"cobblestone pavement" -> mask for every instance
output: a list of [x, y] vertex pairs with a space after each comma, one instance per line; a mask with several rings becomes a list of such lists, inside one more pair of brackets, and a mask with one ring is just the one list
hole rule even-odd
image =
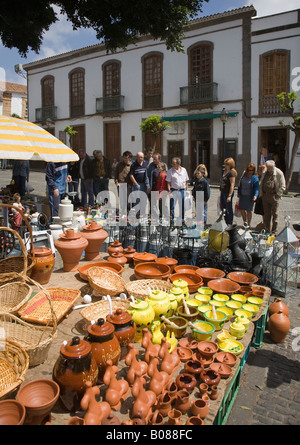
[[[264, 334], [261, 347], [257, 349], [251, 347], [249, 355], [242, 372], [238, 393], [226, 423], [228, 425], [300, 425], [300, 419], [300, 298], [300, 289], [298, 289], [297, 296], [283, 298], [290, 311], [291, 328], [284, 344], [276, 344], [271, 341], [267, 327]], [[300, 222], [300, 197], [295, 194], [291, 194], [282, 198], [280, 205], [280, 212], [279, 231], [285, 226], [284, 217], [288, 214], [291, 218], [291, 223]], [[34, 192], [42, 199], [45, 195], [45, 173], [31, 172], [30, 181], [35, 190]], [[213, 223], [217, 217], [216, 209], [218, 192], [217, 188], [212, 188], [208, 209], [208, 223]], [[0, 180], [0, 188], [8, 184], [11, 178], [11, 170], [1, 171]], [[261, 217], [254, 215], [252, 225], [254, 226], [260, 222]], [[240, 223], [240, 219], [234, 222]], [[270, 299], [273, 301], [274, 295]]]

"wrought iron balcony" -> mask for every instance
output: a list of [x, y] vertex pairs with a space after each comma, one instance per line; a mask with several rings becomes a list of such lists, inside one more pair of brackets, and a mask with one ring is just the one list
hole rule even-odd
[[98, 113], [102, 113], [112, 111], [124, 111], [124, 96], [120, 95], [116, 95], [118, 96], [113, 96], [98, 98], [96, 98], [96, 112]]
[[193, 85], [180, 88], [180, 104], [183, 105], [199, 103], [206, 103], [213, 102], [217, 101], [217, 90], [218, 84], [213, 82], [212, 83], [202, 84]]
[[55, 106], [51, 106], [47, 107], [44, 107], [35, 109], [35, 120], [36, 122], [40, 122], [44, 121], [48, 119], [55, 120], [57, 119], [57, 107]]

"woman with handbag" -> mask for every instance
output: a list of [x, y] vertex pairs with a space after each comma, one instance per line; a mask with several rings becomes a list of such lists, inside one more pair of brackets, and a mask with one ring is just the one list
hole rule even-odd
[[230, 157], [224, 160], [224, 171], [221, 179], [220, 190], [220, 205], [222, 210], [225, 209], [225, 216], [224, 218], [227, 225], [231, 225], [233, 221], [233, 212], [232, 201], [234, 194], [234, 190], [237, 173], [235, 169], [235, 163], [234, 159]]
[[252, 214], [254, 203], [256, 202], [259, 192], [259, 181], [255, 166], [253, 163], [249, 163], [243, 173], [239, 182], [238, 190], [239, 206], [244, 225], [250, 226], [252, 218]]

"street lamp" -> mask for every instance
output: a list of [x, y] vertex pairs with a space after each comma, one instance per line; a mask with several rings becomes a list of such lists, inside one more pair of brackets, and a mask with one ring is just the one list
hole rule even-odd
[[220, 118], [223, 124], [223, 133], [222, 150], [223, 150], [222, 157], [223, 155], [222, 160], [223, 160], [225, 156], [225, 125], [228, 119], [228, 113], [226, 109], [224, 108], [223, 108], [220, 114]]

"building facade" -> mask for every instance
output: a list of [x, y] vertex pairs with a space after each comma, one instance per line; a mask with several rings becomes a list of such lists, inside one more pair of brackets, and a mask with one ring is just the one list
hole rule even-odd
[[27, 86], [25, 85], [9, 82], [0, 81], [0, 115], [10, 116], [14, 114], [22, 118], [23, 119], [27, 119], [28, 115], [27, 104]]
[[[211, 183], [218, 183], [222, 172], [223, 160], [231, 155], [236, 161], [237, 169], [240, 174], [248, 162], [259, 163], [262, 144], [270, 144], [270, 157], [274, 152], [273, 145], [281, 135], [279, 123], [282, 113], [272, 105], [272, 99], [284, 85], [291, 86], [291, 66], [300, 66], [299, 10], [270, 17], [256, 18], [256, 10], [251, 6], [192, 20], [185, 32], [183, 53], [167, 51], [164, 42], [156, 41], [149, 36], [141, 37], [136, 45], [130, 45], [126, 51], [118, 50], [113, 54], [107, 53], [104, 44], [94, 45], [27, 64], [22, 67], [27, 71], [29, 106], [29, 120], [40, 124], [69, 144], [64, 128], [71, 125], [78, 133], [71, 139], [72, 148], [76, 151], [83, 147], [89, 155], [96, 149], [100, 149], [110, 160], [119, 159], [123, 151], [129, 150], [134, 154], [153, 145], [152, 135], [141, 133], [140, 123], [150, 115], [159, 114], [172, 126], [161, 135], [155, 146], [169, 166], [172, 156], [179, 156], [191, 176], [199, 162], [207, 165]], [[269, 67], [268, 54], [274, 58], [275, 72], [277, 64], [282, 65], [281, 53], [286, 54], [286, 83], [275, 83], [276, 89], [269, 88], [268, 80]], [[285, 158], [288, 163], [293, 137], [286, 132], [286, 137], [280, 144], [285, 143]], [[221, 121], [222, 110], [226, 111], [227, 122]], [[278, 22], [278, 30], [273, 24]]]

